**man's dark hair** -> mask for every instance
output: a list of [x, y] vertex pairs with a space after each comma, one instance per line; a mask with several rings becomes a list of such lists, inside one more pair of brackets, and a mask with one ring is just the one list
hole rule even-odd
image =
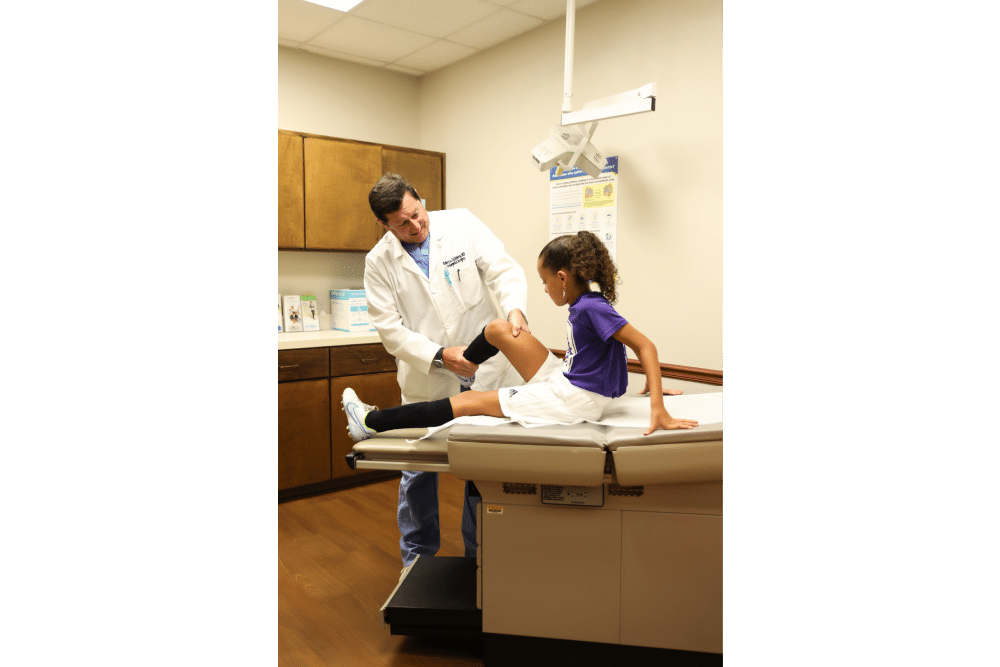
[[377, 218], [384, 224], [388, 222], [388, 216], [401, 208], [404, 196], [407, 192], [415, 199], [420, 200], [419, 196], [415, 188], [400, 175], [387, 172], [382, 176], [369, 193], [369, 202], [371, 209]]

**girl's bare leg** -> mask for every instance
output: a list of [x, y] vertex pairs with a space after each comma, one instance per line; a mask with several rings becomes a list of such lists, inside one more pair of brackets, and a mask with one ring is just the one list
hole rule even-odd
[[515, 368], [525, 382], [530, 381], [542, 366], [550, 353], [546, 347], [529, 332], [522, 329], [516, 339], [512, 333], [512, 325], [505, 320], [498, 319], [490, 323], [485, 329], [487, 341], [499, 349]]
[[466, 391], [449, 398], [455, 418], [467, 416], [483, 416], [504, 417], [498, 396], [498, 390], [484, 392], [474, 391]]

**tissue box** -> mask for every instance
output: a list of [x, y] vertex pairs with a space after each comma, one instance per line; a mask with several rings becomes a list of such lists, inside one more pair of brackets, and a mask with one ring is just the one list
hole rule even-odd
[[282, 296], [284, 320], [284, 328], [285, 332], [303, 331], [301, 308], [301, 301], [299, 295], [286, 295]]
[[301, 295], [301, 304], [303, 331], [316, 331], [320, 330], [319, 315], [317, 304], [316, 296], [310, 294], [306, 295]]
[[278, 296], [278, 331], [279, 333], [283, 332], [283, 322], [284, 318], [283, 313], [282, 298], [280, 294]]
[[376, 331], [368, 316], [368, 309], [365, 290], [337, 289], [330, 291], [331, 309], [332, 313], [333, 329], [346, 332], [372, 332]]

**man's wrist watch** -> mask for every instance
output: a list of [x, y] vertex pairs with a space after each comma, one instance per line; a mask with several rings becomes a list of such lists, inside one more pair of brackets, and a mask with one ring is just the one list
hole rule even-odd
[[444, 368], [443, 355], [444, 349], [443, 347], [438, 350], [435, 356], [432, 363], [435, 368]]

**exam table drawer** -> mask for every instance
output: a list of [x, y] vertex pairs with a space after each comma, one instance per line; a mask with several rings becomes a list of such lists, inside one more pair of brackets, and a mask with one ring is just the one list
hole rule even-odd
[[601, 486], [605, 472], [605, 451], [599, 446], [591, 444], [577, 447], [569, 446], [520, 445], [499, 443], [489, 444], [448, 440], [448, 458], [451, 471], [458, 479], [572, 486]]

